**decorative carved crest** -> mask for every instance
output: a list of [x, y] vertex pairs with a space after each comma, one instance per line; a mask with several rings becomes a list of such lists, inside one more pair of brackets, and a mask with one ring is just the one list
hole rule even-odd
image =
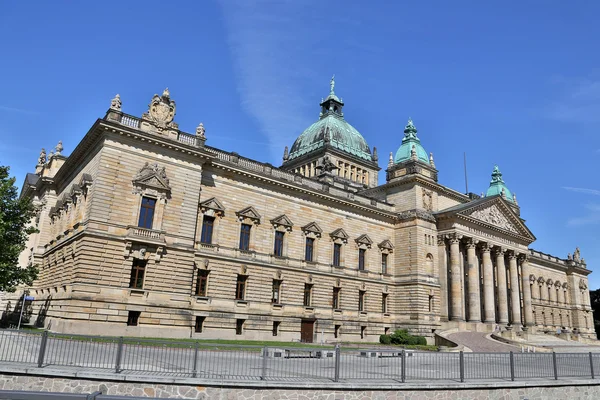
[[330, 237], [334, 240], [338, 239], [342, 241], [343, 243], [347, 243], [349, 238], [349, 237], [345, 231], [341, 228], [338, 229], [334, 231], [335, 232], [330, 233]]
[[338, 277], [338, 279], [336, 279], [336, 287], [341, 287], [341, 281]]
[[163, 197], [165, 197], [171, 190], [167, 176], [165, 167], [160, 167], [157, 163], [151, 164], [147, 162], [133, 178], [133, 193], [141, 194], [142, 193], [148, 193]]
[[311, 233], [315, 235], [317, 238], [321, 238], [322, 231], [321, 229], [316, 222], [311, 222], [301, 228], [305, 235], [311, 234]]
[[568, 288], [568, 283], [566, 282], [564, 282], [562, 286], [563, 289], [567, 290]]
[[363, 282], [362, 281], [361, 288], [363, 291], [366, 290], [366, 284], [367, 283]]
[[387, 251], [388, 253], [392, 253], [394, 248], [394, 247], [390, 240], [387, 239], [378, 244], [378, 248], [383, 251]]
[[200, 209], [202, 213], [207, 213], [211, 211], [216, 215], [222, 218], [225, 212], [225, 209], [221, 203], [214, 197], [211, 198], [206, 200], [202, 202], [200, 202]]
[[240, 221], [244, 221], [244, 219], [248, 219], [250, 220], [255, 224], [259, 224], [260, 222], [261, 217], [259, 213], [253, 208], [255, 207], [249, 206], [251, 207], [244, 208], [244, 209], [237, 212], [236, 211], [236, 215]]
[[247, 267], [245, 264], [240, 267], [240, 274], [243, 275], [247, 275], [248, 271]]
[[536, 278], [534, 274], [531, 274], [529, 277], [530, 283], [532, 283], [532, 284], [536, 282]]
[[423, 189], [422, 192], [423, 208], [428, 211], [432, 211], [433, 209], [432, 199], [433, 197], [433, 192], [429, 190]]
[[559, 281], [555, 281], [554, 285], [556, 288], [560, 288], [562, 285]]
[[281, 280], [282, 278], [282, 272], [281, 270], [277, 270], [276, 273], [276, 279]]
[[579, 288], [583, 290], [587, 290], [588, 288], [587, 284], [584, 279], [580, 279], [579, 284]]
[[544, 278], [543, 277], [539, 277], [537, 281], [539, 284], [544, 284], [545, 282]]
[[143, 114], [143, 119], [153, 122], [160, 130], [170, 127], [176, 128], [177, 126], [173, 121], [176, 109], [175, 101], [170, 98], [170, 94], [168, 88], [166, 88], [161, 96], [155, 94], [149, 105], [149, 111]]
[[490, 224], [513, 233], [520, 233], [515, 227], [495, 204], [487, 208], [476, 210], [469, 214], [470, 216], [474, 218]]
[[364, 235], [359, 236], [355, 241], [359, 247], [362, 245], [366, 246], [367, 248], [371, 248], [371, 246], [373, 242], [372, 241], [367, 234], [362, 234]]
[[552, 286], [553, 284], [553, 280], [549, 278], [546, 280], [546, 284], [549, 286]]
[[313, 275], [311, 274], [310, 273], [307, 277], [307, 283], [313, 283]]
[[284, 214], [270, 220], [272, 226], [276, 229], [280, 227], [284, 227], [288, 232], [292, 231], [293, 224], [289, 218]]

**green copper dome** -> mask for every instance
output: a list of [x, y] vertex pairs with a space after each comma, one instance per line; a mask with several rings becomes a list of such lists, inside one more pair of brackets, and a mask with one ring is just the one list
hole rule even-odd
[[486, 193], [486, 197], [498, 195], [502, 195], [503, 188], [505, 194], [506, 200], [511, 201], [509, 202], [514, 202], [514, 198], [512, 194], [505, 184], [502, 178], [502, 174], [496, 164], [492, 173], [492, 179], [489, 187]]
[[429, 163], [429, 158], [426, 151], [420, 143], [420, 140], [417, 136], [417, 130], [410, 117], [404, 131], [405, 136], [403, 137], [401, 147], [397, 150], [394, 161], [398, 163], [411, 160], [412, 150], [414, 146], [417, 158], [417, 159], [425, 163]]
[[320, 119], [305, 130], [296, 140], [292, 146], [289, 153], [289, 160], [296, 158], [328, 145], [348, 153], [365, 160], [372, 161], [372, 156], [367, 142], [359, 132], [344, 119], [342, 111], [344, 104], [334, 93], [334, 88], [335, 82], [333, 77], [330, 84], [330, 93], [328, 97], [320, 103], [321, 107]]

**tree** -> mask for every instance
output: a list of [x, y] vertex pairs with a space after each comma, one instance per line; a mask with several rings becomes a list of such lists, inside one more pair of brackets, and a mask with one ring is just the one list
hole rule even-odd
[[36, 212], [35, 208], [29, 198], [19, 198], [14, 177], [9, 178], [9, 167], [0, 166], [0, 291], [14, 292], [17, 285], [23, 284], [31, 285], [36, 278], [38, 270], [35, 265], [19, 266], [18, 262], [19, 254], [25, 249], [28, 236], [38, 230], [29, 224]]
[[594, 323], [597, 336], [600, 340], [600, 288], [595, 290], [590, 290], [590, 302], [593, 313]]

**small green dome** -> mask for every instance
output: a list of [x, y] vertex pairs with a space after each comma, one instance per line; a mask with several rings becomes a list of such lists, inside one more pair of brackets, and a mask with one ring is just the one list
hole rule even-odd
[[410, 160], [413, 146], [416, 152], [417, 159], [425, 163], [429, 163], [429, 158], [427, 153], [420, 143], [420, 140], [417, 136], [417, 130], [410, 118], [404, 130], [405, 137], [402, 139], [402, 143], [400, 147], [397, 151], [394, 159], [395, 163], [399, 163]]
[[334, 93], [334, 88], [335, 82], [333, 78], [330, 83], [331, 87], [329, 96], [321, 102], [321, 110], [320, 119], [305, 130], [296, 140], [292, 146], [289, 153], [289, 160], [296, 158], [320, 148], [324, 147], [326, 144], [365, 160], [372, 161], [372, 156], [367, 142], [359, 132], [344, 119], [342, 111], [344, 104]]
[[492, 179], [489, 187], [486, 193], [486, 197], [498, 195], [502, 195], [503, 189], [504, 189], [505, 196], [507, 201], [514, 202], [514, 198], [513, 195], [506, 185], [502, 178], [502, 174], [496, 164], [492, 173]]

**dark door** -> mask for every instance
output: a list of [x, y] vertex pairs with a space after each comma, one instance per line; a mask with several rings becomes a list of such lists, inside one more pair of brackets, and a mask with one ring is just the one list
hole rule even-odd
[[302, 320], [301, 325], [301, 342], [306, 343], [312, 343], [313, 341], [314, 329], [314, 320]]

